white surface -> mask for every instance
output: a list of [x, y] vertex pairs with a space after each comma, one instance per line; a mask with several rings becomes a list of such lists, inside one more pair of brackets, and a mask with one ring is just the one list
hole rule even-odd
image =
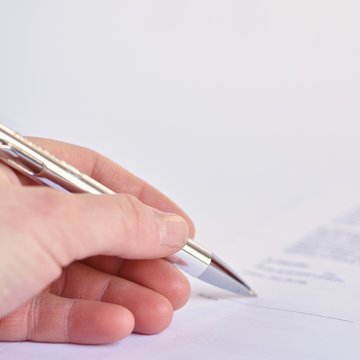
[[360, 4], [356, 1], [304, 1], [296, 3], [283, 0], [242, 2], [236, 1], [70, 1], [0, 0], [0, 119], [7, 125], [25, 134], [51, 137], [82, 144], [99, 150], [150, 182], [179, 202], [193, 217], [197, 225], [199, 241], [213, 249], [240, 269], [267, 251], [269, 246], [266, 236], [257, 237], [275, 219], [323, 192], [331, 196], [330, 189], [338, 185], [357, 184], [359, 180], [360, 91], [360, 25], [357, 20]]

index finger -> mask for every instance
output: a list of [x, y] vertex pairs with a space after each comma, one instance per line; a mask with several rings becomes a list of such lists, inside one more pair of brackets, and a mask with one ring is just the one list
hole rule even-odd
[[30, 141], [40, 146], [62, 160], [77, 168], [82, 172], [86, 174], [118, 193], [127, 193], [137, 197], [141, 201], [146, 204], [162, 211], [178, 214], [186, 220], [189, 226], [189, 235], [192, 239], [195, 234], [195, 228], [193, 223], [189, 216], [177, 205], [171, 200], [152, 186], [123, 168], [111, 160], [92, 150], [80, 146], [74, 145], [59, 141], [47, 139], [31, 137]]

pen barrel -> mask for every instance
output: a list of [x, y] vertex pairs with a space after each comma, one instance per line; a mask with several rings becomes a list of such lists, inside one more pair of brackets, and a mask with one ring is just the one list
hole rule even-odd
[[181, 250], [174, 254], [167, 257], [166, 259], [175, 265], [180, 269], [195, 277], [200, 277], [206, 270], [211, 263], [212, 255], [209, 251], [200, 246], [190, 239], [189, 238], [185, 246]]
[[[70, 165], [58, 159], [46, 151], [35, 145], [22, 136], [0, 124], [0, 159], [12, 167], [40, 183], [61, 191], [72, 192], [81, 192], [95, 194], [114, 194], [114, 192], [94, 179], [82, 173], [77, 169]], [[211, 253], [188, 238], [186, 245], [178, 252], [166, 258], [166, 259], [174, 264], [179, 268], [193, 276], [198, 277], [202, 275], [206, 270], [211, 262], [212, 257]]]

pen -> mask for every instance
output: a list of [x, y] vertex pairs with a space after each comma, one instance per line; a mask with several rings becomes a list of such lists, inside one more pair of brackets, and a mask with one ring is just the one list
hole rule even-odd
[[[76, 193], [107, 194], [114, 194], [116, 193], [94, 179], [82, 173], [74, 167], [58, 159], [53, 155], [28, 140], [17, 133], [0, 124], [0, 160], [16, 170], [29, 177], [39, 183], [53, 188], [57, 190]], [[184, 271], [195, 277], [220, 288], [245, 296], [256, 296], [254, 291], [232, 270], [221, 259], [189, 238], [184, 247], [176, 253], [166, 258], [168, 260]]]

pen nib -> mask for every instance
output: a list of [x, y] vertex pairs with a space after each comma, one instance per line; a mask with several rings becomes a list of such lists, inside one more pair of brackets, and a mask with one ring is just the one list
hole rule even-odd
[[213, 255], [211, 261], [211, 262], [205, 272], [199, 276], [199, 278], [211, 284], [223, 289], [245, 296], [256, 297], [256, 293], [242, 280], [237, 276], [235, 272], [230, 269], [217, 257]]
[[250, 290], [248, 295], [252, 297], [257, 297], [257, 294], [252, 290]]

